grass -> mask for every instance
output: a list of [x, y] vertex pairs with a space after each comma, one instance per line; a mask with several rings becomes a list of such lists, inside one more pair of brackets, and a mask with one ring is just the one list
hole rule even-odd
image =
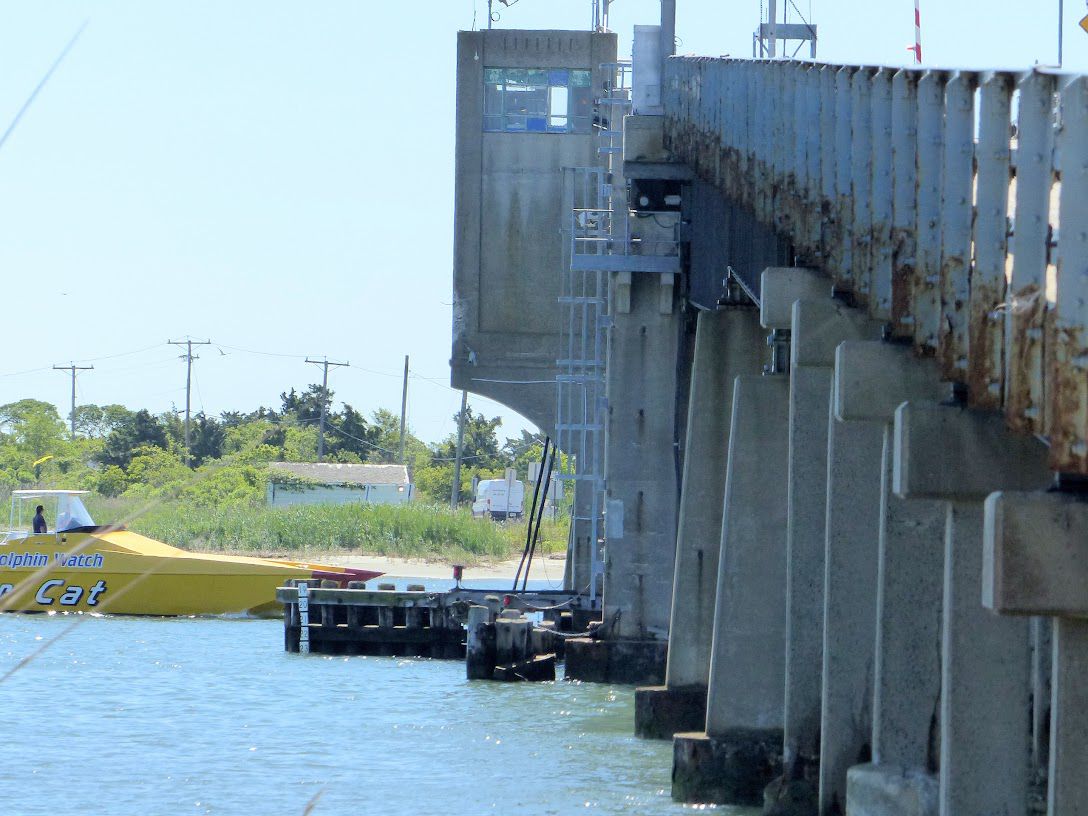
[[[317, 554], [370, 555], [414, 558], [470, 565], [515, 557], [523, 551], [526, 533], [526, 521], [497, 523], [484, 519], [473, 519], [469, 510], [451, 511], [445, 507], [415, 503], [407, 505], [303, 505], [291, 507], [237, 506], [217, 508], [195, 507], [176, 502], [161, 503], [145, 511], [134, 502], [96, 498], [86, 504], [98, 523], [122, 521], [132, 530], [184, 549], [238, 554], [287, 555]], [[566, 544], [566, 522], [544, 521], [537, 552], [564, 552]]]

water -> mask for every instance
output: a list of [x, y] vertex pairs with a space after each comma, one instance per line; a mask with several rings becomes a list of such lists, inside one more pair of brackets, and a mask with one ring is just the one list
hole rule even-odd
[[671, 744], [633, 738], [633, 691], [628, 688], [589, 684], [507, 684], [465, 681], [462, 662], [396, 658], [303, 656], [284, 653], [281, 622], [251, 620], [106, 618], [0, 615], [0, 675], [74, 624], [64, 636], [0, 684], [6, 753], [0, 768], [5, 813], [50, 816], [60, 813], [109, 813], [115, 816], [194, 814], [304, 814], [384, 814], [499, 813], [508, 814], [680, 814], [686, 809], [670, 800]]

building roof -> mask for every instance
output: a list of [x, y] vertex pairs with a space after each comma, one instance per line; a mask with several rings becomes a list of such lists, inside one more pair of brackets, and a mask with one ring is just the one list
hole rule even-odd
[[268, 467], [274, 471], [278, 470], [323, 484], [332, 485], [338, 484], [371, 485], [390, 484], [397, 485], [409, 483], [406, 466], [397, 464], [359, 464], [271, 462]]

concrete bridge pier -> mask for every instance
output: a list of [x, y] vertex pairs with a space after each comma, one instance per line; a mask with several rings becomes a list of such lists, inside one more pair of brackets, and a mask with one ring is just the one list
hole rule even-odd
[[677, 416], [683, 406], [677, 404], [681, 316], [673, 288], [673, 276], [645, 272], [612, 274], [614, 313], [607, 370], [608, 411], [605, 466], [606, 498], [603, 616], [598, 639], [572, 639], [567, 645], [565, 677], [576, 680], [641, 684], [664, 682], [678, 513]]
[[1028, 621], [997, 616], [983, 607], [983, 501], [993, 490], [1042, 488], [1050, 481], [1043, 445], [1033, 438], [1008, 433], [1002, 417], [939, 404], [907, 402], [896, 410], [893, 490], [898, 496], [947, 502], [941, 656], [939, 813], [944, 816], [972, 813], [1024, 813], [1028, 805], [1031, 758], [1030, 688], [1030, 651]]
[[[858, 767], [827, 766], [821, 776], [823, 812], [882, 813], [887, 789], [911, 789], [919, 803], [936, 802], [936, 778], [926, 773], [935, 769], [936, 757], [932, 754], [940, 687], [940, 631], [945, 513], [943, 503], [900, 500], [891, 493], [893, 422], [896, 408], [904, 401], [939, 399], [946, 391], [933, 361], [916, 360], [907, 348], [883, 342], [845, 342], [836, 349], [835, 412], [839, 420], [879, 423], [881, 430], [880, 479], [873, 629], [864, 621], [854, 622], [858, 636], [872, 637], [871, 687], [865, 688], [872, 700], [868, 734], [846, 727], [846, 718], [839, 721], [840, 734], [846, 739], [846, 747], [833, 755], [846, 761], [851, 750], [869, 751], [871, 762]], [[855, 688], [860, 689], [860, 678], [854, 677]]]
[[876, 338], [880, 328], [857, 311], [829, 298], [814, 300], [799, 300], [792, 304], [791, 331], [790, 444], [789, 460], [787, 554], [788, 560], [784, 732], [784, 779], [815, 782], [819, 761], [823, 640], [823, 611], [826, 538], [828, 424], [834, 368], [835, 348], [843, 341]]
[[983, 604], [992, 610], [1007, 615], [1048, 615], [1053, 622], [1052, 675], [1047, 813], [1051, 816], [1088, 813], [1088, 673], [1088, 499], [1082, 487], [1074, 492], [1004, 492], [992, 494], [985, 503]]
[[706, 720], [706, 704], [720, 548], [733, 385], [737, 376], [759, 374], [766, 352], [765, 335], [754, 306], [737, 306], [718, 311], [702, 311], [698, 313], [685, 449], [695, 455], [685, 455], [665, 685], [636, 688], [635, 732], [640, 737], [669, 739], [677, 732], [702, 730]]
[[[841, 813], [845, 805], [846, 772], [850, 766], [870, 759], [872, 692], [874, 658], [878, 546], [880, 523], [883, 426], [879, 421], [838, 418], [834, 397], [829, 411], [827, 500], [825, 535], [825, 554], [819, 784], [819, 814]], [[835, 377], [843, 376], [842, 362], [837, 351]]]
[[675, 734], [672, 779], [672, 798], [682, 801], [759, 805], [766, 785], [780, 773], [784, 691], [786, 550], [786, 500], [788, 460], [788, 377], [782, 374], [759, 377], [738, 377], [734, 389], [722, 534], [705, 731]]

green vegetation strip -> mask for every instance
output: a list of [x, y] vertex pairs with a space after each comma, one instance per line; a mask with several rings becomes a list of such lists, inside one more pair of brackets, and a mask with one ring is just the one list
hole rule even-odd
[[[274, 508], [237, 505], [226, 507], [201, 507], [179, 502], [160, 503], [144, 512], [133, 503], [117, 500], [98, 500], [92, 510], [101, 521], [125, 521], [130, 529], [184, 549], [249, 554], [282, 555], [317, 553], [377, 555], [475, 564], [484, 561], [502, 560], [519, 555], [525, 543], [526, 522], [500, 524], [483, 519], [474, 519], [466, 510], [452, 511], [441, 506], [417, 504], [403, 505], [308, 505]], [[547, 521], [542, 526], [538, 553], [563, 552], [566, 541], [566, 524]]]

